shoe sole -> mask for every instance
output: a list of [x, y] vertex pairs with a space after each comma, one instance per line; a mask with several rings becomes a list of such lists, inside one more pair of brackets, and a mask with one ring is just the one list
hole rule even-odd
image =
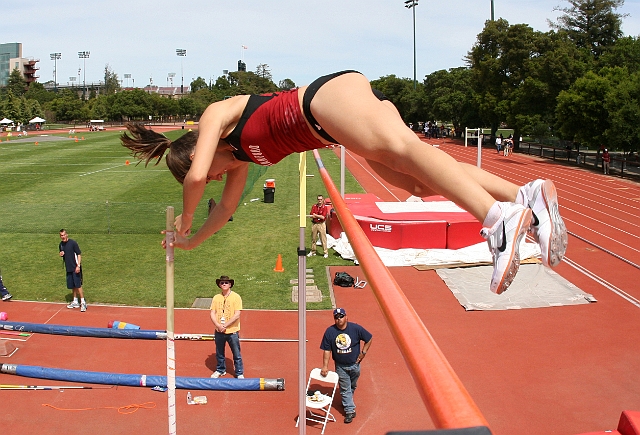
[[519, 248], [522, 238], [526, 236], [527, 230], [531, 224], [532, 218], [532, 209], [526, 208], [520, 218], [518, 223], [517, 236], [513, 239], [511, 249], [511, 256], [509, 260], [509, 266], [503, 274], [495, 291], [496, 294], [501, 294], [508, 289], [519, 269], [520, 261], [519, 252]]
[[548, 251], [546, 254], [546, 262], [543, 260], [544, 265], [548, 267], [555, 267], [561, 262], [565, 255], [568, 243], [568, 237], [566, 227], [559, 213], [557, 195], [557, 191], [554, 184], [551, 180], [545, 180], [541, 188], [542, 197], [550, 217], [551, 231], [548, 242]]

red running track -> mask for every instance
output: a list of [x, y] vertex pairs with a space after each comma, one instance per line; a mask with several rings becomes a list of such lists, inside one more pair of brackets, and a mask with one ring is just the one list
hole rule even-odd
[[[517, 154], [506, 159], [484, 149], [484, 168], [520, 184], [540, 176], [553, 178], [558, 188], [562, 213], [570, 231], [592, 243], [571, 237], [566, 261], [555, 270], [597, 299], [597, 304], [513, 311], [465, 312], [433, 270], [424, 273], [413, 268], [391, 268], [391, 272], [488, 421], [495, 435], [572, 435], [615, 428], [622, 410], [639, 408], [640, 386], [640, 308], [632, 302], [640, 297], [638, 269], [601, 250], [594, 244], [638, 264], [640, 187], [636, 184]], [[2, 434], [96, 434], [165, 433], [167, 429], [166, 395], [143, 388], [122, 387], [106, 390], [30, 391], [1, 391]], [[333, 402], [338, 422], [328, 424], [326, 434], [382, 434], [392, 430], [433, 429], [431, 422], [370, 289], [334, 289], [337, 304], [346, 308], [350, 320], [366, 326], [376, 338], [363, 364], [363, 372], [356, 396], [358, 415], [351, 425], [342, 424], [340, 400]], [[186, 405], [186, 391], [177, 392], [178, 433], [243, 434], [297, 434], [297, 347], [295, 343], [246, 343], [242, 347], [247, 377], [285, 377], [285, 392], [202, 392], [210, 402], [203, 406]], [[130, 373], [164, 374], [166, 353], [164, 341], [135, 341], [35, 335], [23, 342], [14, 341], [20, 349], [11, 358], [0, 358], [0, 362], [64, 368]], [[104, 327], [112, 319], [141, 325], [147, 329], [164, 329], [165, 310], [154, 308], [91, 306], [86, 313], [66, 309], [64, 305], [15, 301], [0, 304], [0, 309], [9, 313], [9, 320]], [[297, 312], [246, 310], [242, 322], [243, 338], [297, 338]], [[213, 342], [178, 342], [176, 346], [178, 376], [208, 376], [214, 368]], [[320, 338], [326, 326], [333, 322], [329, 311], [308, 312], [308, 370], [321, 364]], [[207, 310], [176, 309], [176, 333], [210, 333], [212, 329]], [[405, 199], [408, 193], [380, 185], [348, 157], [348, 167], [366, 189], [386, 200]], [[62, 411], [42, 406], [45, 402], [60, 408], [92, 408], [138, 404], [155, 401], [156, 407], [121, 416], [116, 410]], [[475, 164], [475, 149], [446, 142], [440, 147], [457, 159]], [[65, 382], [34, 380], [0, 374], [0, 384], [61, 385]], [[358, 277], [358, 266], [330, 270], [345, 270]], [[320, 428], [308, 426], [307, 434], [320, 434]]]

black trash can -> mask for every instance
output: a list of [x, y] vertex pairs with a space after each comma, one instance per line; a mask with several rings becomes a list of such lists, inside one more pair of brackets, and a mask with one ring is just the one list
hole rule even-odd
[[275, 188], [263, 187], [264, 197], [264, 203], [274, 203], [274, 200]]

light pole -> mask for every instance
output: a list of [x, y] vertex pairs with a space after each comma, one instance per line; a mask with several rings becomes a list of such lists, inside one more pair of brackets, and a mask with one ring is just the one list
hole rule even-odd
[[129, 85], [129, 79], [131, 78], [131, 74], [129, 74], [125, 73], [124, 76], [124, 77], [127, 81], [127, 88]]
[[491, 0], [491, 21], [494, 21], [494, 0]]
[[74, 85], [74, 84], [76, 80], [76, 77], [75, 76], [72, 76], [70, 77], [69, 78], [70, 81], [73, 89]]
[[405, 8], [412, 9], [413, 13], [413, 36], [414, 58], [414, 91], [417, 87], [416, 74], [416, 33], [415, 28], [416, 30], [415, 21], [415, 8], [418, 4], [418, 0], [405, 0]]
[[54, 92], [57, 92], [57, 60], [62, 58], [61, 57], [61, 53], [57, 52], [56, 53], [52, 53], [51, 52], [50, 57], [54, 62]]
[[83, 71], [84, 75], [83, 80], [83, 100], [86, 99], [85, 93], [86, 95], [86, 59], [90, 57], [90, 52], [88, 51], [80, 51], [82, 52], [78, 52], [78, 54], [79, 58], [83, 59]]
[[[184, 92], [184, 83], [183, 64], [183, 60], [181, 59], [181, 96]], [[181, 57], [185, 57], [187, 53], [187, 49], [176, 49], [176, 54]]]

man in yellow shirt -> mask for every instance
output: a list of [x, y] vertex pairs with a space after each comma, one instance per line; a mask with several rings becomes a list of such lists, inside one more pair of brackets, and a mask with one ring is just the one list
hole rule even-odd
[[217, 285], [221, 290], [221, 293], [214, 296], [212, 302], [210, 316], [215, 328], [215, 339], [217, 364], [216, 371], [210, 376], [213, 378], [218, 378], [226, 374], [225, 350], [225, 344], [228, 343], [232, 353], [233, 357], [235, 372], [235, 378], [244, 379], [243, 368], [243, 363], [241, 354], [239, 333], [240, 329], [240, 316], [242, 308], [242, 300], [240, 296], [231, 290], [234, 284], [234, 280], [224, 275], [215, 281]]

